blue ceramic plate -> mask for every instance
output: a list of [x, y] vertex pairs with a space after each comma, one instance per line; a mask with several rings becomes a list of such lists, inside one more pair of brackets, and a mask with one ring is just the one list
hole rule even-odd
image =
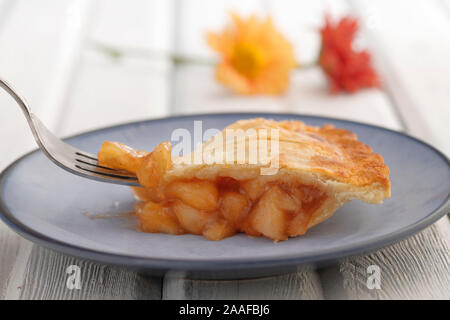
[[[207, 240], [201, 236], [187, 235], [178, 236], [137, 232], [135, 218], [119, 214], [133, 210], [134, 198], [127, 187], [88, 180], [71, 174], [57, 167], [39, 151], [32, 152], [16, 161], [3, 172], [0, 179], [0, 210], [3, 221], [23, 236], [39, 244], [64, 253], [101, 262], [135, 268], [154, 273], [176, 270], [193, 277], [212, 278], [254, 277], [292, 271], [302, 265], [335, 260], [347, 256], [365, 253], [400, 240], [415, 233], [431, 224], [449, 211], [450, 172], [448, 159], [433, 147], [403, 134], [378, 127], [342, 120], [287, 114], [214, 114], [176, 117], [132, 123], [98, 130], [68, 138], [66, 142], [94, 154], [105, 140], [121, 141], [137, 149], [151, 150], [160, 142], [170, 139], [172, 131], [177, 128], [193, 129], [193, 120], [203, 120], [203, 130], [210, 128], [222, 128], [239, 119], [257, 117], [304, 120], [309, 125], [320, 125], [327, 123], [354, 131], [361, 140], [383, 156], [391, 171], [392, 197], [380, 205], [370, 205], [356, 200], [345, 205], [329, 219], [308, 231], [306, 235], [276, 243], [264, 238], [251, 238], [241, 234], [216, 242]], [[93, 219], [88, 215], [104, 215], [104, 219]]]

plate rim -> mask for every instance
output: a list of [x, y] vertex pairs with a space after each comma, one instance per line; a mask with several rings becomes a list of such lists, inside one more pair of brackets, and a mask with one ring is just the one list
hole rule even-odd
[[[224, 271], [256, 269], [266, 269], [276, 267], [289, 267], [335, 260], [346, 257], [365, 254], [397, 242], [415, 234], [429, 226], [450, 211], [450, 192], [440, 206], [423, 218], [408, 227], [390, 233], [377, 240], [369, 240], [340, 248], [339, 250], [333, 249], [304, 257], [295, 257], [257, 258], [252, 260], [232, 259], [217, 259], [212, 261], [205, 259], [200, 260], [152, 258], [112, 253], [87, 248], [71, 244], [45, 235], [28, 227], [16, 219], [13, 213], [8, 209], [2, 196], [5, 183], [9, 175], [20, 162], [41, 149], [37, 148], [21, 156], [6, 167], [0, 174], [0, 219], [14, 231], [29, 240], [40, 245], [64, 254], [108, 264], [134, 268], [156, 269], [161, 270]], [[129, 126], [139, 126], [140, 124], [181, 119], [186, 119], [228, 116], [245, 117], [257, 116], [262, 117], [267, 117], [271, 115], [308, 118], [324, 121], [332, 121], [369, 127], [405, 137], [428, 148], [444, 160], [450, 169], [450, 159], [440, 150], [418, 138], [409, 135], [405, 133], [379, 126], [362, 122], [330, 117], [307, 115], [295, 113], [245, 112], [224, 112], [222, 113], [207, 113], [185, 114], [127, 122], [86, 131], [69, 136], [62, 140], [67, 140], [101, 131]]]

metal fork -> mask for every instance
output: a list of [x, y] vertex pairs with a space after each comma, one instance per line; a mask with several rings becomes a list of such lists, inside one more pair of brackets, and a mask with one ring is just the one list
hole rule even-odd
[[140, 186], [136, 176], [124, 170], [118, 170], [99, 165], [97, 157], [93, 155], [78, 149], [64, 142], [48, 130], [37, 116], [33, 114], [25, 101], [7, 82], [0, 78], [0, 85], [18, 104], [22, 110], [27, 120], [34, 137], [38, 145], [45, 155], [58, 166], [70, 172], [79, 176], [103, 182], [134, 186]]

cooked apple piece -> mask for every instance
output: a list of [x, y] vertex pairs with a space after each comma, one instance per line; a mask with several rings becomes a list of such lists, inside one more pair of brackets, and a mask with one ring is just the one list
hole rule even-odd
[[307, 213], [302, 210], [299, 210], [301, 211], [295, 213], [295, 215], [290, 221], [288, 226], [287, 231], [288, 236], [296, 236], [301, 235], [306, 233], [308, 224], [310, 220], [311, 216], [312, 215]]
[[288, 239], [287, 229], [288, 223], [292, 211], [296, 211], [299, 208], [295, 200], [293, 199], [277, 185], [274, 185], [265, 192], [251, 212], [249, 218], [250, 226], [256, 231], [276, 241]]
[[104, 142], [98, 154], [98, 160], [100, 165], [111, 168], [118, 169], [123, 169], [128, 171], [135, 174], [142, 163], [144, 158], [148, 153], [143, 151], [137, 151], [129, 147], [124, 144], [117, 142]]
[[295, 198], [300, 200], [303, 204], [309, 203], [315, 200], [323, 195], [325, 193], [316, 187], [305, 185], [299, 184], [301, 185], [293, 185], [289, 187], [288, 188], [290, 192]]
[[216, 210], [219, 194], [218, 196], [218, 191], [214, 183], [207, 181], [191, 181], [187, 182], [181, 181], [175, 181], [168, 185], [165, 190], [165, 194], [168, 199], [173, 198], [181, 200], [186, 204], [199, 210], [212, 211]]
[[287, 191], [283, 190], [280, 186], [276, 185], [271, 187], [268, 191], [271, 193], [270, 198], [276, 205], [277, 206], [281, 209], [292, 213], [293, 212], [298, 211], [301, 206], [301, 202], [299, 202], [296, 198], [291, 196]]
[[167, 171], [172, 167], [171, 152], [171, 145], [167, 140], [157, 146], [154, 151], [149, 154], [145, 156], [140, 167], [136, 172], [137, 178], [138, 176], [139, 183], [146, 187], [151, 187], [156, 188], [160, 183], [162, 178]]
[[172, 207], [175, 214], [182, 228], [193, 234], [202, 234], [202, 231], [205, 225], [212, 220], [212, 214], [204, 211], [199, 210], [190, 206], [186, 204], [181, 201], [176, 201]]
[[208, 239], [217, 241], [231, 236], [235, 234], [236, 230], [231, 223], [223, 219], [220, 219], [212, 221], [206, 225], [203, 231], [203, 236]]
[[163, 205], [149, 201], [143, 205], [140, 204], [136, 206], [136, 213], [139, 220], [141, 230], [145, 232], [156, 233], [179, 234], [183, 234], [184, 230], [180, 226], [178, 222], [177, 218], [170, 208], [164, 207]]
[[296, 212], [293, 217], [289, 224], [287, 231], [289, 236], [296, 236], [301, 235], [306, 233], [310, 220], [315, 211], [320, 208], [324, 202], [327, 198], [326, 193], [322, 190], [316, 187], [305, 185], [299, 185], [295, 186], [289, 186], [290, 193], [301, 203], [301, 209]]
[[253, 180], [248, 180], [241, 183], [241, 187], [243, 190], [247, 195], [251, 201], [255, 201], [261, 196], [264, 191], [265, 187], [265, 185], [261, 180], [257, 179], [251, 179]]
[[[241, 224], [239, 230], [245, 233], [246, 235], [254, 237], [258, 237], [262, 236], [262, 233], [254, 229], [251, 224], [251, 220], [249, 219], [245, 219]], [[251, 215], [251, 212], [250, 213]]]
[[221, 215], [227, 220], [231, 222], [235, 226], [239, 226], [241, 222], [245, 216], [247, 212], [248, 203], [247, 198], [243, 195], [239, 193], [235, 192], [225, 192], [222, 196], [222, 200], [220, 210]]
[[286, 227], [286, 212], [280, 209], [273, 203], [266, 202], [261, 199], [257, 206], [252, 211], [250, 219], [251, 219], [250, 224], [253, 229], [267, 237], [271, 238], [277, 241], [287, 239], [287, 235], [285, 231]]
[[162, 201], [164, 197], [162, 193], [158, 188], [146, 187], [131, 187], [132, 190], [134, 195], [137, 200], [146, 202], [149, 201], [156, 202], [160, 202]]

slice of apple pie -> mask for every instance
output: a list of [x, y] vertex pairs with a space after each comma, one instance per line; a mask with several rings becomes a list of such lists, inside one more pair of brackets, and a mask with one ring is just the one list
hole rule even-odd
[[259, 118], [238, 121], [225, 129], [187, 155], [172, 157], [172, 145], [168, 142], [163, 142], [150, 153], [134, 150], [118, 142], [104, 142], [98, 155], [101, 164], [113, 168], [124, 169], [136, 174], [143, 187], [132, 187], [137, 200], [136, 211], [143, 232], [178, 234], [188, 233], [201, 235], [211, 240], [219, 240], [241, 232], [254, 236], [264, 236], [278, 241], [305, 234], [308, 229], [330, 217], [344, 203], [353, 199], [359, 199], [369, 203], [380, 203], [390, 196], [389, 170], [381, 156], [373, 152], [371, 148], [359, 141], [352, 132], [329, 125], [320, 128], [305, 125], [302, 121], [275, 121]]

